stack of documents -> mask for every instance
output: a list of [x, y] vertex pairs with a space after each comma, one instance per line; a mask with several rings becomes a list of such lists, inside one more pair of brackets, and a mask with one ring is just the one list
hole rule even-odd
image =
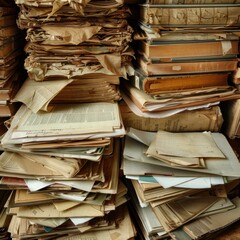
[[43, 1], [16, 1], [20, 11], [17, 23], [20, 28], [26, 30], [26, 37], [27, 43], [24, 50], [27, 54], [24, 66], [28, 73], [28, 77], [16, 95], [13, 101], [24, 103], [9, 122], [8, 130], [2, 139], [1, 146], [4, 151], [0, 157], [0, 188], [14, 190], [6, 205], [8, 215], [13, 217], [8, 229], [13, 239], [111, 239], [113, 235], [121, 239], [133, 239], [136, 233], [126, 206], [127, 198], [127, 188], [119, 179], [119, 174], [121, 139], [125, 134], [125, 129], [122, 122], [117, 101], [120, 99], [119, 86], [119, 77], [125, 77], [132, 72], [131, 62], [133, 57], [133, 52], [129, 46], [133, 30], [128, 23], [127, 19], [130, 14], [129, 8], [125, 6], [122, 1], [109, 0], [105, 1], [60, 1], [51, 0]]
[[223, 123], [223, 118], [221, 110], [219, 106], [214, 106], [206, 108], [202, 108], [182, 111], [178, 109], [156, 113], [152, 113], [144, 112], [139, 111], [130, 104], [131, 110], [129, 107], [122, 99], [119, 104], [123, 121], [125, 128], [133, 128], [145, 131], [155, 132], [159, 130], [163, 130], [173, 132], [179, 132], [177, 131], [185, 132], [189, 132], [208, 131], [215, 132], [220, 131]]
[[134, 33], [136, 57], [134, 75], [129, 77], [131, 82], [123, 82], [123, 98], [131, 104], [135, 104], [140, 110], [149, 112], [156, 111], [163, 111], [186, 107], [199, 106], [210, 103], [217, 103], [221, 101], [238, 98], [237, 89], [231, 82], [234, 80], [233, 75], [237, 70], [238, 65], [239, 43], [239, 15], [240, 5], [235, 1], [196, 1], [173, 1], [151, 0], [139, 5], [139, 23]]
[[[171, 235], [180, 227], [185, 230], [190, 223], [194, 224], [192, 228], [193, 234], [199, 234], [195, 228], [194, 222], [200, 221], [205, 218], [211, 218], [215, 213], [222, 214], [231, 209], [235, 214], [232, 220], [224, 222], [221, 226], [217, 222], [212, 228], [216, 230], [238, 220], [238, 206], [233, 198], [233, 192], [238, 187], [240, 180], [240, 163], [233, 150], [224, 135], [220, 133], [202, 132], [173, 133], [164, 131], [159, 131], [154, 133], [130, 129], [127, 134], [124, 147], [122, 168], [123, 172], [127, 179], [128, 185], [132, 199], [132, 203], [137, 212], [134, 214], [140, 224], [145, 239], [154, 239], [154, 235], [163, 236], [168, 233]], [[144, 214], [145, 211], [150, 211], [150, 214]], [[158, 226], [155, 232], [153, 226]], [[153, 214], [156, 217], [150, 219]], [[201, 235], [204, 235], [203, 227]]]
[[[176, 230], [171, 233], [170, 234], [173, 239], [181, 240], [184, 239], [204, 239], [208, 240], [213, 239], [227, 239], [233, 235], [229, 234], [226, 236], [228, 226], [235, 223], [240, 220], [239, 219], [240, 203], [240, 199], [236, 197], [232, 201], [235, 206], [235, 208], [229, 210], [224, 212], [220, 212], [210, 216], [204, 216], [191, 222], [187, 224], [182, 228]], [[220, 237], [218, 233], [219, 232], [221, 233]], [[224, 233], [225, 237], [221, 235]], [[217, 238], [214, 237], [217, 236]]]
[[81, 235], [81, 237], [96, 235], [96, 239], [107, 239], [115, 231], [119, 232], [123, 239], [131, 239], [135, 234], [135, 229], [131, 222], [128, 211], [125, 205], [127, 189], [119, 180], [120, 148], [120, 139], [125, 133], [117, 103], [100, 103], [69, 104], [65, 105], [51, 105], [49, 112], [34, 113], [23, 104], [13, 118], [10, 128], [1, 141], [4, 151], [0, 157], [1, 188], [6, 189], [10, 188], [15, 190], [8, 202], [8, 214], [13, 216], [9, 228], [13, 238], [34, 239], [38, 238], [45, 239]]
[[45, 1], [30, 1], [32, 0], [20, 1], [16, 0], [16, 4], [20, 7], [20, 12], [18, 20], [18, 26], [22, 29], [27, 29], [26, 43], [25, 50], [28, 56], [25, 60], [25, 66], [29, 78], [15, 99], [29, 106], [29, 104], [37, 104], [36, 93], [42, 99], [41, 103], [45, 105], [52, 101], [52, 103], [115, 101], [120, 100], [119, 85], [119, 77], [127, 77], [132, 71], [131, 63], [134, 53], [128, 44], [131, 42], [133, 30], [126, 19], [131, 15], [128, 7], [124, 6], [123, 1], [108, 0], [106, 1], [100, 1], [91, 0], [83, 4], [77, 1], [62, 1], [59, 3], [53, 0]]
[[1, 1], [0, 4], [0, 117], [9, 117], [13, 115], [17, 111], [19, 104], [11, 102], [20, 87], [24, 79], [21, 68], [23, 63], [22, 54], [23, 56], [23, 37], [20, 30], [18, 28], [16, 23], [17, 17], [17, 10], [16, 6], [11, 6], [11, 1], [6, 5], [5, 1]]

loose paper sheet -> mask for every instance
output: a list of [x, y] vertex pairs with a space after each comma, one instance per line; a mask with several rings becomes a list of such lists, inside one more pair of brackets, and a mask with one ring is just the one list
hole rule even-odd
[[32, 113], [31, 111], [26, 109], [24, 117], [22, 116], [21, 122], [18, 126], [17, 131], [13, 133], [12, 137], [15, 138], [22, 137], [55, 135], [74, 134], [80, 133], [101, 132], [105, 131], [106, 132], [113, 131], [113, 128], [120, 128], [120, 120], [119, 111], [117, 103], [87, 103], [85, 104], [80, 104], [56, 105], [52, 106], [52, 110], [49, 112], [41, 112], [37, 114]]
[[158, 131], [156, 139], [156, 149], [159, 155], [160, 154], [172, 156], [189, 157], [194, 157], [225, 158], [224, 154], [221, 151], [217, 146], [209, 132], [197, 133], [172, 133], [164, 131]]

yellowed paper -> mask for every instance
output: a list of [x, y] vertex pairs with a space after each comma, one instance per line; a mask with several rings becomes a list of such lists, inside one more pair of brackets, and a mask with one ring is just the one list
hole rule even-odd
[[71, 134], [78, 134], [104, 132], [112, 132], [114, 128], [119, 128], [121, 124], [120, 125], [120, 120], [119, 111], [117, 103], [87, 103], [83, 104], [79, 104], [57, 105], [52, 106], [51, 111], [47, 113], [43, 112], [36, 114], [33, 113], [29, 110], [27, 108], [25, 114], [18, 125], [17, 131], [13, 133], [12, 137], [14, 138], [32, 136], [62, 135]]
[[220, 158], [226, 158], [222, 152], [217, 146], [210, 132], [196, 133], [198, 132], [192, 133], [174, 133], [163, 131], [158, 131], [156, 138], [156, 150], [158, 154], [162, 154], [170, 156], [189, 157], [197, 157]]
[[46, 205], [41, 205], [25, 207], [20, 207], [17, 216], [21, 217], [30, 218], [55, 218], [76, 217], [92, 217], [103, 216], [104, 214], [104, 210], [102, 206], [97, 206], [85, 204], [82, 204], [78, 206], [72, 208], [65, 211], [61, 212], [58, 211], [53, 204], [44, 204]]
[[49, 102], [65, 87], [73, 81], [74, 80], [66, 80], [50, 81], [39, 83], [29, 79], [27, 79], [22, 86], [16, 95], [13, 101], [17, 101], [22, 102], [35, 113], [42, 109], [46, 111], [47, 111], [47, 107]]
[[53, 204], [55, 207], [59, 212], [67, 210], [72, 208], [81, 204], [81, 202], [70, 201], [68, 200], [69, 201], [55, 202]]
[[[47, 26], [43, 26], [42, 29], [44, 30], [51, 35], [52, 35], [53, 39], [57, 37], [58, 41], [56, 41], [57, 45], [62, 45], [69, 44], [78, 45], [83, 42], [90, 39], [93, 35], [97, 34], [101, 29], [102, 28], [101, 26], [97, 26], [79, 27], [69, 27]], [[42, 43], [44, 44], [48, 44], [47, 40]], [[50, 40], [51, 44], [54, 44], [54, 41]]]

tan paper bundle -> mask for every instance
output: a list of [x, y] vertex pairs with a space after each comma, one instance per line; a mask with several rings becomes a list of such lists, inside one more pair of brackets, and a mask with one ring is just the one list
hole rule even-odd
[[[72, 46], [81, 45], [82, 48], [86, 47], [86, 50], [79, 53], [84, 54], [90, 53], [99, 54], [98, 49], [93, 48], [99, 46], [106, 47], [117, 46], [115, 47], [120, 47], [122, 53], [131, 41], [131, 35], [133, 31], [125, 19], [118, 19], [112, 20], [104, 18], [96, 19], [89, 18], [91, 19], [84, 19], [79, 23], [60, 24], [50, 25], [49, 24], [43, 25], [39, 28], [29, 28], [27, 31], [27, 40], [31, 41], [31, 43], [40, 43], [49, 48], [51, 47], [47, 45], [55, 46], [58, 45], [58, 49], [65, 48], [68, 46]], [[102, 53], [115, 52], [118, 48], [106, 51], [107, 49]], [[79, 51], [78, 49], [75, 50]]]
[[44, 2], [40, 1], [17, 1], [15, 2], [19, 5], [21, 12], [18, 23], [21, 28], [25, 27], [29, 27], [40, 26], [39, 24], [45, 22], [51, 22], [55, 21], [60, 22], [71, 22], [80, 21], [81, 17], [91, 17], [95, 18], [108, 16], [110, 18], [125, 18], [129, 16], [130, 12], [128, 7], [124, 6], [122, 1], [88, 1], [84, 3], [80, 1], [59, 1], [55, 0], [45, 1]]

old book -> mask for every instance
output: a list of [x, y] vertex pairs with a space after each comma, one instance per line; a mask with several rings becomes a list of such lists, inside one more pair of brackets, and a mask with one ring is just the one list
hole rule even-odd
[[223, 72], [230, 71], [235, 71], [237, 68], [238, 60], [236, 59], [228, 59], [222, 60], [224, 59], [214, 60], [207, 60], [189, 61], [183, 62], [185, 61], [177, 62], [154, 62], [149, 60], [145, 60], [142, 58], [138, 58], [137, 60], [139, 65], [142, 69], [145, 74], [149, 76], [154, 75], [167, 75], [180, 74], [201, 73]]
[[11, 7], [0, 7], [0, 17], [11, 15], [16, 15], [17, 13], [17, 8]]
[[229, 73], [223, 73], [201, 74], [182, 75], [164, 76], [159, 75], [153, 76], [147, 76], [143, 74], [141, 70], [136, 69], [134, 72], [134, 75], [129, 77], [130, 83], [137, 88], [149, 94], [155, 94], [163, 92], [174, 91], [180, 91], [190, 89], [202, 88], [207, 87], [224, 86], [228, 86], [228, 81]]
[[10, 117], [14, 115], [17, 111], [21, 105], [21, 104], [16, 102], [14, 103], [10, 102], [6, 102], [8, 103], [0, 104], [0, 117]]
[[0, 27], [2, 27], [15, 26], [16, 24], [16, 20], [17, 16], [15, 15], [8, 15], [10, 16], [6, 16], [0, 17]]
[[140, 130], [148, 131], [152, 131], [154, 132], [158, 130], [164, 130], [173, 132], [182, 131], [220, 131], [223, 121], [222, 114], [219, 106], [215, 106], [207, 108], [197, 109], [199, 110], [186, 111], [162, 118], [154, 117], [156, 118], [145, 117], [141, 117], [133, 113], [129, 108], [124, 101], [120, 101], [119, 105], [124, 124], [126, 128], [133, 127]]
[[148, 25], [142, 24], [144, 23], [139, 23], [134, 32], [133, 36], [134, 40], [144, 40], [150, 43], [188, 43], [198, 41], [229, 41], [233, 40], [238, 41], [239, 37], [238, 38], [239, 32], [238, 28], [227, 29], [223, 28], [211, 29], [207, 28], [203, 28], [197, 29], [199, 28], [184, 29], [186, 28], [169, 29], [167, 28], [165, 29], [160, 26], [159, 27]]
[[239, 95], [235, 93], [237, 88], [232, 88], [231, 86], [227, 87], [218, 87], [202, 89], [189, 90], [185, 92], [180, 92], [176, 95], [175, 93], [150, 95], [136, 88], [126, 81], [122, 82], [122, 93], [123, 99], [127, 102], [129, 106], [133, 106], [137, 107], [140, 111], [145, 112], [150, 112], [150, 113], [168, 110], [173, 109], [183, 108], [187, 107], [198, 106], [211, 103], [217, 103], [220, 101], [224, 101], [234, 99], [238, 99]]
[[17, 38], [13, 38], [12, 41], [10, 41], [0, 46], [0, 58], [5, 58], [7, 57], [12, 53], [21, 47], [22, 47], [22, 42], [20, 38], [21, 37], [15, 37]]
[[143, 54], [147, 58], [156, 58], [162, 60], [166, 59], [170, 61], [173, 59], [183, 58], [187, 58], [196, 57], [194, 58], [209, 57], [211, 56], [214, 57], [232, 55], [237, 55], [239, 51], [238, 50], [238, 41], [212, 41], [192, 42], [166, 43], [162, 43], [150, 44], [144, 41], [140, 41], [138, 51]]
[[24, 78], [24, 74], [19, 71], [20, 72], [15, 72], [6, 82], [2, 81], [3, 83], [2, 85], [0, 81], [0, 101], [7, 101], [12, 100], [15, 95], [19, 89], [22, 83]]
[[0, 38], [7, 38], [15, 35], [19, 33], [20, 31], [20, 30], [17, 26], [16, 24], [16, 26], [12, 25], [14, 26], [3, 27], [5, 28], [0, 28]]
[[203, 5], [205, 4], [194, 6], [182, 7], [182, 5], [173, 5], [169, 6], [165, 5], [152, 5], [144, 4], [140, 6], [140, 20], [144, 23], [148, 25], [174, 26], [181, 27], [197, 27], [197, 28], [205, 26], [211, 27], [220, 26], [224, 27], [231, 26], [238, 26], [240, 22], [240, 17], [239, 19], [240, 11], [240, 7], [236, 4], [230, 4], [226, 6], [216, 4], [212, 5]]

